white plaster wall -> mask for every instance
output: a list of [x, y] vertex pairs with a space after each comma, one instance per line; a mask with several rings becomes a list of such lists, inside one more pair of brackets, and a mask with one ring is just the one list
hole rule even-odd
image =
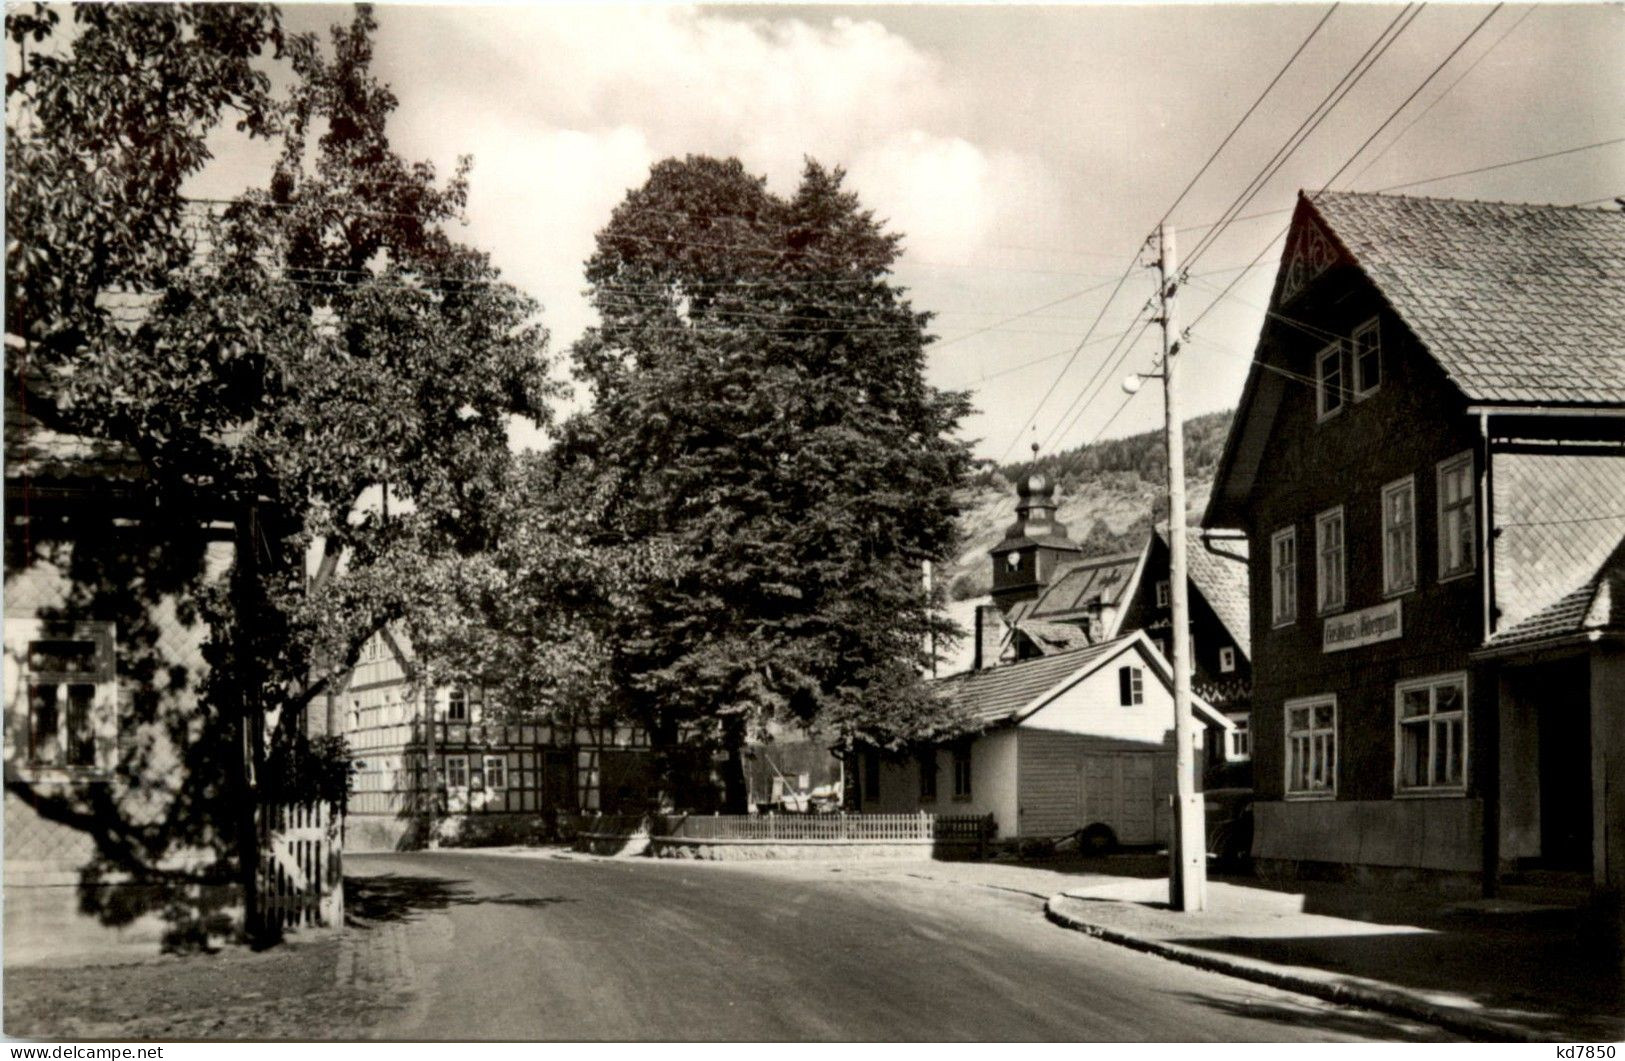
[[[1126, 654], [1080, 681], [1021, 723], [1022, 727], [1111, 738], [1159, 745], [1170, 739], [1174, 716], [1172, 696], [1160, 679], [1135, 653]], [[1126, 707], [1120, 703], [1119, 668], [1126, 665], [1139, 666], [1142, 673], [1143, 703]]]
[[949, 816], [994, 814], [1000, 837], [1015, 837], [1018, 817], [1017, 782], [1017, 745], [1015, 731], [1007, 728], [980, 735], [971, 744], [972, 791], [968, 799], [953, 796], [953, 758], [951, 748], [937, 748], [937, 797], [933, 800], [920, 800], [919, 763], [913, 756], [899, 763], [882, 760], [878, 799], [866, 792], [862, 808], [864, 813], [928, 813]]

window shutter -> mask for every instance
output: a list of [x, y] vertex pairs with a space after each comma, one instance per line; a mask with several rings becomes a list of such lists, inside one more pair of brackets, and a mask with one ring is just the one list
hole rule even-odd
[[1132, 706], [1132, 676], [1130, 667], [1124, 666], [1119, 669], [1120, 706]]

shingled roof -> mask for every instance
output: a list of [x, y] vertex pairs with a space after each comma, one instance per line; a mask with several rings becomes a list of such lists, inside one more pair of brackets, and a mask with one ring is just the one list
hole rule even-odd
[[[972, 671], [935, 681], [939, 692], [953, 700], [968, 718], [987, 727], [1020, 719], [1025, 709], [1042, 707], [1040, 700], [1047, 694], [1056, 694], [1125, 651], [1139, 650], [1144, 660], [1154, 664], [1151, 669], [1166, 686], [1172, 679], [1167, 664], [1141, 632], [1136, 632], [1113, 640], [1020, 662]], [[1198, 696], [1192, 696], [1193, 711], [1211, 723], [1227, 727], [1231, 723]]]
[[1609, 557], [1592, 576], [1581, 585], [1547, 607], [1496, 633], [1486, 643], [1486, 650], [1493, 652], [1516, 647], [1532, 647], [1549, 642], [1565, 640], [1578, 635], [1625, 630], [1625, 539], [1621, 539]]
[[1032, 619], [1053, 621], [1086, 616], [1092, 605], [1111, 606], [1124, 603], [1143, 555], [1143, 549], [1127, 553], [1093, 557], [1069, 563], [1061, 569], [1049, 586], [1036, 601], [1027, 616]]
[[[1188, 578], [1224, 625], [1239, 651], [1250, 659], [1250, 599], [1247, 539], [1239, 537], [1221, 537], [1197, 528], [1188, 528], [1186, 553]], [[1167, 524], [1158, 524], [1157, 534], [1167, 543]], [[1213, 535], [1214, 549], [1209, 549], [1202, 539]]]
[[1311, 200], [1312, 209], [1470, 401], [1489, 403], [1625, 404], [1625, 211], [1470, 201], [1359, 193], [1322, 192]]
[[1090, 642], [1088, 632], [1085, 628], [1068, 623], [1029, 619], [1016, 622], [1015, 628], [1027, 636], [1038, 649], [1046, 655], [1087, 646]]
[[1122, 649], [1127, 638], [1021, 662], [972, 671], [939, 680], [939, 687], [967, 716], [977, 722], [990, 725], [1005, 721], [1042, 694], [1054, 688], [1069, 676], [1084, 670], [1093, 662]]
[[1492, 479], [1495, 524], [1494, 597], [1501, 629], [1508, 629], [1545, 610], [1592, 579], [1625, 537], [1625, 458], [1614, 456], [1511, 454], [1496, 454]]

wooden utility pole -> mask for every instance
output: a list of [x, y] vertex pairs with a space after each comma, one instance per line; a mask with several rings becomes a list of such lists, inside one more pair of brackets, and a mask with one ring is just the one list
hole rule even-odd
[[1189, 615], [1185, 520], [1185, 489], [1182, 416], [1177, 385], [1176, 363], [1180, 347], [1175, 315], [1178, 272], [1174, 233], [1166, 224], [1159, 226], [1159, 289], [1161, 316], [1169, 511], [1168, 528], [1171, 563], [1172, 657], [1175, 723], [1175, 791], [1173, 813], [1174, 836], [1170, 848], [1170, 906], [1176, 911], [1195, 912], [1206, 908], [1206, 852], [1203, 803], [1195, 788], [1195, 728], [1191, 708]]

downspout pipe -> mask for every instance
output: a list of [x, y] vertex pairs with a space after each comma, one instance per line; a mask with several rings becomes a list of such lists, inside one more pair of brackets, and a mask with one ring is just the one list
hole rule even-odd
[[[1479, 701], [1486, 709], [1477, 728], [1482, 735], [1483, 752], [1480, 758], [1482, 786], [1482, 894], [1487, 898], [1497, 897], [1499, 889], [1501, 809], [1500, 804], [1500, 714], [1499, 667], [1480, 667], [1473, 683]], [[1478, 479], [1480, 552], [1482, 556], [1481, 573], [1482, 639], [1486, 644], [1496, 629], [1495, 583], [1495, 535], [1493, 505], [1493, 447], [1488, 410], [1478, 410], [1482, 459]], [[1494, 686], [1486, 689], [1487, 679], [1495, 680]]]

